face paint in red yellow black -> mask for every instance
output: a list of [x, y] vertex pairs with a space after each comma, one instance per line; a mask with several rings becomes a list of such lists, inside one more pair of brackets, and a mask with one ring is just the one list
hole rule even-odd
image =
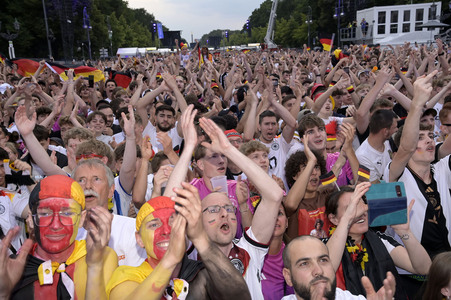
[[175, 216], [175, 210], [172, 208], [163, 208], [155, 211], [151, 214], [146, 217], [142, 223], [140, 232], [141, 238], [144, 244], [147, 254], [151, 259], [151, 260], [160, 261], [163, 257], [169, 245], [170, 235], [172, 223]]
[[[81, 210], [81, 206], [75, 201], [71, 199], [57, 198], [48, 198], [43, 200], [39, 201], [37, 212], [53, 212], [53, 217], [47, 217], [43, 218], [39, 221], [35, 218], [35, 223], [39, 222], [42, 224], [36, 224], [35, 229], [36, 238], [40, 247], [45, 251], [49, 253], [59, 253], [69, 248], [73, 243], [77, 235]], [[64, 213], [66, 212], [74, 212], [78, 214], [72, 218], [67, 216], [59, 215], [59, 213]], [[41, 226], [44, 224], [49, 226]]]

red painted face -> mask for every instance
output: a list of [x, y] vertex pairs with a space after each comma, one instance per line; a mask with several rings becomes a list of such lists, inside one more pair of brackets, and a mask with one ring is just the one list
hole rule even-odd
[[143, 224], [141, 228], [141, 238], [143, 242], [146, 249], [148, 256], [159, 261], [162, 259], [169, 245], [170, 236], [171, 228], [175, 215], [175, 210], [172, 208], [164, 208], [156, 211], [144, 219]]
[[42, 249], [49, 253], [58, 253], [67, 249], [75, 240], [78, 230], [79, 218], [80, 220], [81, 207], [77, 202], [71, 199], [57, 198], [49, 198], [40, 201], [36, 214], [39, 215], [39, 234], [38, 243]]

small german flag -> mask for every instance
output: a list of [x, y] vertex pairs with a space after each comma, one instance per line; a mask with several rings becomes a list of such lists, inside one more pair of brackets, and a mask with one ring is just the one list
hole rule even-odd
[[242, 49], [242, 52], [246, 54], [246, 53], [250, 52], [250, 49]]
[[365, 178], [367, 180], [360, 180], [360, 178], [359, 179], [359, 181], [366, 181], [370, 179], [370, 172], [369, 168], [366, 167], [362, 165], [359, 165], [358, 174], [358, 176], [361, 177]]
[[337, 181], [337, 179], [333, 171], [329, 171], [328, 173], [320, 176], [320, 181], [323, 186], [333, 183]]
[[320, 37], [320, 42], [323, 46], [324, 51], [326, 51], [330, 52], [332, 48], [334, 40], [335, 34], [331, 34], [333, 35], [330, 37], [326, 37], [324, 36]]
[[4, 54], [0, 52], [0, 63], [2, 64], [6, 64], [7, 59], [5, 55], [2, 55]]

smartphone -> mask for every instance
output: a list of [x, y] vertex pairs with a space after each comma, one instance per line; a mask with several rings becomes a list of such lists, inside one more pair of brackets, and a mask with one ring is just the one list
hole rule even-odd
[[349, 67], [347, 66], [343, 68], [344, 72], [347, 74], [349, 74]]
[[407, 221], [407, 199], [403, 182], [393, 182], [389, 183], [383, 183], [372, 185], [366, 194], [366, 198], [368, 202], [368, 218], [370, 227], [384, 226], [398, 224], [405, 224]]
[[89, 75], [88, 79], [89, 87], [92, 88], [94, 87], [94, 75]]

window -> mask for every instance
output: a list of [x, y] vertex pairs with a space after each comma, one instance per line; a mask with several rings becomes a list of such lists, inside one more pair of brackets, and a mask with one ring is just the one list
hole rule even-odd
[[410, 32], [410, 23], [404, 23], [402, 28], [402, 32], [405, 33]]
[[398, 11], [391, 11], [391, 23], [398, 23]]
[[416, 12], [416, 22], [423, 21], [424, 13], [424, 9], [417, 9]]
[[380, 34], [385, 34], [385, 25], [378, 25], [378, 29], [377, 33]]
[[405, 12], [404, 10], [403, 21], [405, 22], [409, 22], [410, 20], [410, 10], [406, 10]]
[[418, 27], [419, 26], [423, 24], [424, 14], [424, 9], [416, 9], [415, 26], [415, 31], [422, 31], [422, 28]]
[[386, 13], [385, 11], [383, 12], [379, 12], [378, 15], [378, 23], [381, 24], [385, 24], [386, 22]]
[[429, 6], [428, 15], [428, 20], [432, 20], [436, 19], [437, 15], [437, 5], [435, 5], [435, 2], [433, 6], [432, 4], [430, 8]]
[[398, 25], [396, 24], [391, 24], [390, 27], [390, 33], [392, 34], [396, 34], [398, 31]]

